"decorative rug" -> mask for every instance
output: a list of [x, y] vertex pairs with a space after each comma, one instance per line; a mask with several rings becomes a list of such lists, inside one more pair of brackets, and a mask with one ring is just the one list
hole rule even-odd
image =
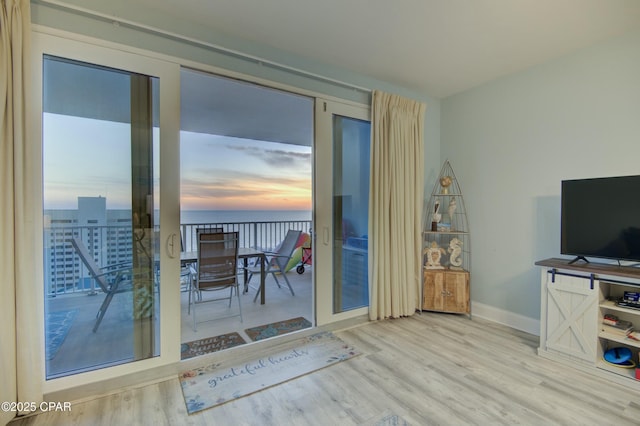
[[409, 424], [401, 417], [396, 414], [390, 414], [386, 415], [375, 423], [374, 426], [409, 426]]
[[181, 358], [182, 360], [205, 354], [222, 350], [247, 343], [242, 336], [236, 332], [232, 332], [227, 334], [201, 339], [181, 344]]
[[263, 325], [251, 328], [245, 330], [246, 334], [254, 341], [262, 340], [268, 338], [276, 336], [311, 327], [312, 325], [308, 320], [302, 317], [299, 317], [287, 320]]
[[45, 336], [46, 352], [46, 360], [52, 360], [56, 355], [60, 347], [64, 341], [78, 313], [77, 308], [72, 310], [66, 310], [47, 313], [45, 326], [46, 330]]
[[188, 413], [191, 414], [256, 392], [351, 358], [360, 354], [357, 350], [329, 332], [322, 332], [291, 342], [287, 349], [280, 349], [276, 352], [248, 362], [238, 363], [234, 360], [230, 360], [184, 372], [179, 377]]

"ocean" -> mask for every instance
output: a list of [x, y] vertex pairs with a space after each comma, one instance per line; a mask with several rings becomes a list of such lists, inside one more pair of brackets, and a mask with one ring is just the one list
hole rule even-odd
[[[228, 228], [239, 231], [240, 247], [254, 247], [266, 249], [273, 249], [284, 237], [288, 229], [296, 229], [305, 232], [310, 232], [309, 226], [303, 222], [312, 220], [312, 211], [292, 210], [189, 210], [181, 212], [180, 222], [183, 226], [182, 233], [183, 243], [186, 251], [195, 251], [196, 243], [195, 237], [198, 224], [227, 223], [242, 223]], [[268, 222], [264, 224], [255, 226], [248, 225], [255, 222]], [[285, 222], [299, 222], [297, 223], [287, 223]]]
[[245, 222], [264, 222], [287, 221], [308, 221], [312, 219], [312, 212], [307, 210], [186, 210], [181, 212], [180, 223], [185, 224], [216, 223]]

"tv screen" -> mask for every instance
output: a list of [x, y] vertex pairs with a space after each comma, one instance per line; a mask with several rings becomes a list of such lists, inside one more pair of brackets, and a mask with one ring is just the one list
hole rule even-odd
[[562, 180], [561, 205], [561, 253], [567, 255], [636, 261], [640, 261], [640, 176], [622, 176], [617, 177], [570, 180]]

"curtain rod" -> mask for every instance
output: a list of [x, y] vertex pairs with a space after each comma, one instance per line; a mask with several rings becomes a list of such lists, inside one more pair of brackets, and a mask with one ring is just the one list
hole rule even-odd
[[319, 81], [330, 83], [366, 93], [372, 93], [371, 89], [321, 75], [298, 68], [286, 65], [260, 57], [197, 39], [137, 22], [96, 11], [57, 0], [34, 0], [35, 3], [39, 3], [51, 6], [107, 21], [113, 22], [114, 24], [128, 27], [134, 29], [203, 47], [224, 54], [253, 62], [260, 65], [266, 65], [272, 68], [294, 73], [303, 76], [312, 78]]

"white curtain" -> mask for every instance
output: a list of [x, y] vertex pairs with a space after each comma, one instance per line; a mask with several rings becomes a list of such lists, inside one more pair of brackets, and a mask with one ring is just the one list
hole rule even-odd
[[372, 131], [369, 224], [369, 271], [371, 294], [369, 314], [371, 320], [409, 316], [414, 314], [419, 304], [421, 277], [421, 244], [424, 179], [424, 118], [426, 105], [403, 97], [374, 90], [372, 102]]
[[[0, 387], [0, 401], [12, 402], [39, 402], [42, 397], [42, 351], [33, 350], [42, 346], [43, 327], [33, 314], [35, 305], [40, 298], [38, 294], [32, 294], [37, 289], [35, 268], [33, 251], [36, 243], [35, 211], [34, 194], [38, 193], [33, 155], [34, 146], [28, 147], [26, 104], [28, 100], [27, 87], [30, 82], [29, 67], [30, 0], [0, 0], [0, 204], [0, 375], [2, 383]], [[0, 410], [0, 423], [9, 421], [16, 413]]]

